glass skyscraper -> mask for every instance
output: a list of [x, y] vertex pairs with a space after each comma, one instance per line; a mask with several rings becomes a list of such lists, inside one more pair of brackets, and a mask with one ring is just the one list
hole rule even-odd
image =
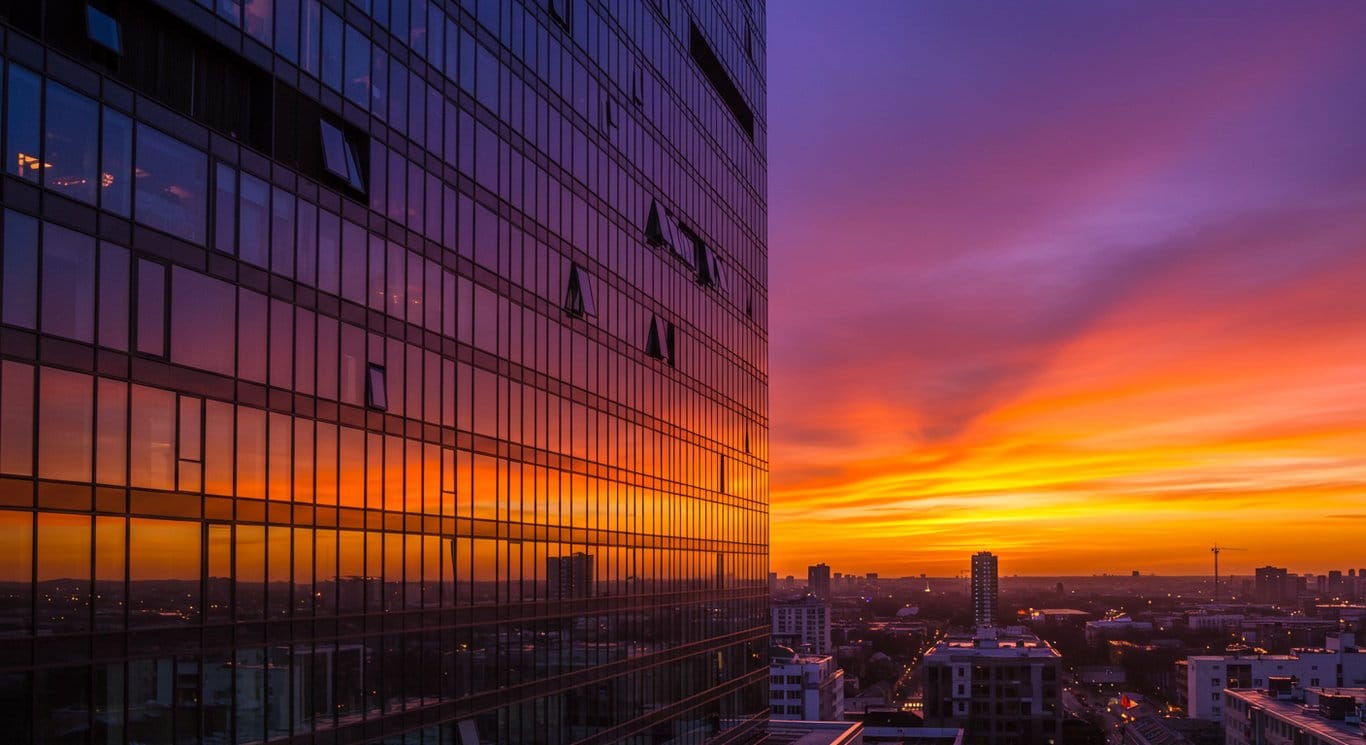
[[767, 717], [767, 308], [763, 0], [38, 0], [0, 4], [0, 206], [0, 725], [5, 743], [408, 743], [729, 742], [750, 740]]

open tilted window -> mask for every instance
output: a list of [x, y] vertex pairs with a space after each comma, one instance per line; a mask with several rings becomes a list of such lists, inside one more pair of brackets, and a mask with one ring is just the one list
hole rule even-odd
[[646, 241], [651, 245], [656, 246], [664, 245], [669, 241], [666, 232], [666, 223], [664, 211], [657, 201], [652, 198], [645, 228]]
[[366, 404], [371, 408], [387, 412], [387, 397], [385, 367], [375, 364], [370, 364], [367, 369], [366, 386]]
[[566, 312], [579, 317], [596, 317], [597, 311], [591, 283], [587, 272], [576, 264], [571, 264], [564, 305]]
[[122, 55], [121, 30], [118, 21], [110, 15], [92, 5], [86, 5], [87, 36], [90, 40], [117, 55]]
[[356, 148], [341, 129], [326, 120], [320, 120], [320, 130], [324, 167], [328, 172], [344, 181], [357, 191], [365, 192], [365, 183], [361, 168], [361, 160], [357, 153]]
[[666, 361], [672, 367], [675, 363], [675, 353], [674, 330], [673, 325], [658, 315], [653, 315], [651, 321], [648, 334], [646, 351], [652, 357]]

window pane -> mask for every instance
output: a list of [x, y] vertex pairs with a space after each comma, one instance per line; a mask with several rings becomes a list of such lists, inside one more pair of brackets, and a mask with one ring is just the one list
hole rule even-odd
[[205, 413], [204, 484], [206, 493], [230, 496], [233, 492], [233, 410], [230, 404], [206, 400]]
[[6, 113], [6, 143], [5, 170], [36, 183], [39, 179], [41, 164], [39, 159], [40, 115], [41, 89], [39, 77], [31, 71], [15, 65], [9, 65], [8, 91]]
[[317, 287], [317, 207], [311, 203], [300, 200], [297, 205], [298, 209], [296, 241], [296, 252], [295, 271], [297, 280], [309, 286]]
[[35, 623], [37, 633], [67, 633], [87, 631], [89, 626], [89, 598], [91, 563], [91, 518], [87, 515], [72, 515], [56, 513], [38, 513], [36, 578], [38, 605]]
[[0, 510], [0, 581], [6, 588], [5, 592], [0, 592], [0, 638], [28, 634], [31, 612], [30, 600], [33, 577], [33, 519], [31, 513], [6, 510]]
[[277, 187], [272, 190], [271, 217], [271, 236], [272, 249], [271, 271], [291, 278], [294, 273], [295, 199], [293, 195]]
[[128, 348], [129, 278], [129, 252], [122, 247], [102, 242], [99, 248], [99, 271], [100, 277], [98, 322], [99, 326], [99, 344], [124, 351]]
[[263, 268], [268, 267], [269, 233], [269, 213], [270, 189], [267, 183], [245, 172], [241, 174], [240, 187], [241, 195], [238, 228], [238, 253], [241, 259]]
[[130, 216], [132, 172], [132, 123], [129, 118], [106, 107], [103, 112], [102, 162], [100, 178], [101, 190], [101, 206], [105, 209], [125, 217]]
[[312, 76], [319, 77], [319, 52], [321, 17], [320, 0], [303, 0], [303, 11], [300, 23], [301, 55], [300, 66]]
[[262, 383], [266, 382], [267, 318], [267, 300], [265, 296], [239, 287], [239, 315], [237, 343], [238, 359], [238, 375], [242, 378]]
[[370, 49], [369, 42], [359, 30], [347, 24], [345, 30], [345, 96], [363, 109], [369, 110]]
[[194, 623], [199, 605], [201, 538], [200, 522], [131, 518], [130, 523], [129, 548], [129, 625], [158, 625]]
[[99, 631], [121, 631], [124, 623], [126, 564], [126, 518], [96, 516], [95, 520], [94, 575], [95, 629]]
[[238, 408], [237, 417], [237, 495], [241, 497], [263, 498], [265, 494], [265, 415], [262, 411], [246, 408]]
[[42, 169], [44, 185], [61, 193], [89, 204], [94, 204], [97, 173], [97, 156], [99, 109], [95, 101], [51, 81], [47, 81], [45, 159], [46, 166]]
[[135, 385], [132, 389], [132, 410], [129, 453], [130, 475], [130, 485], [139, 487], [170, 490], [174, 488], [174, 448], [175, 396], [172, 392]]
[[36, 326], [38, 230], [38, 221], [32, 217], [11, 211], [6, 211], [4, 216], [3, 297], [0, 315], [4, 323], [31, 328]]
[[236, 292], [232, 284], [179, 267], [173, 269], [171, 325], [171, 358], [173, 362], [212, 371], [225, 375], [232, 375], [234, 367], [234, 341], [236, 337], [234, 305]]
[[349, 177], [345, 151], [346, 144], [340, 129], [325, 121], [321, 121], [320, 126], [323, 154], [324, 167], [334, 175], [345, 180]]
[[337, 91], [341, 90], [343, 77], [342, 52], [343, 24], [339, 16], [328, 9], [324, 8], [322, 15], [322, 38], [321, 53], [322, 57], [321, 70], [323, 83], [328, 87]]
[[121, 382], [100, 378], [97, 385], [98, 400], [96, 472], [96, 481], [100, 483], [122, 485], [126, 483], [127, 445], [127, 385]]
[[206, 239], [207, 187], [207, 158], [205, 154], [150, 127], [140, 125], [137, 129], [137, 179], [134, 214], [137, 221], [197, 244], [204, 244]]
[[32, 474], [33, 441], [34, 375], [32, 366], [4, 360], [0, 365], [0, 473], [28, 476]]
[[299, 52], [299, 0], [274, 0], [276, 33], [275, 49], [283, 57], [291, 62], [297, 63]]
[[95, 243], [93, 238], [46, 222], [43, 227], [43, 249], [42, 330], [47, 333], [87, 342], [94, 342], [95, 260]]
[[272, 0], [245, 0], [243, 7], [244, 30], [253, 37], [268, 47], [272, 46]]
[[166, 270], [165, 265], [140, 259], [138, 266], [137, 351], [155, 355], [165, 355], [165, 292]]
[[88, 482], [91, 477], [93, 432], [93, 386], [91, 376], [43, 367], [40, 374], [39, 427], [39, 476], [43, 478]]
[[341, 294], [340, 277], [340, 235], [341, 223], [338, 215], [324, 210], [319, 210], [318, 254], [318, 289], [336, 295]]
[[237, 170], [225, 164], [217, 162], [215, 171], [214, 246], [217, 250], [227, 253], [236, 253]]

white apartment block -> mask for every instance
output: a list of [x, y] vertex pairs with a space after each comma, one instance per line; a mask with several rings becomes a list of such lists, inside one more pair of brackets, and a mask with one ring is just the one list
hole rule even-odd
[[769, 691], [771, 718], [782, 720], [832, 721], [842, 720], [844, 715], [844, 671], [836, 667], [835, 659], [828, 655], [795, 654], [790, 657], [776, 656], [770, 661], [770, 682]]
[[829, 654], [834, 651], [831, 640], [830, 605], [817, 597], [809, 596], [802, 599], [771, 605], [771, 632], [773, 643], [791, 647], [796, 650], [818, 654]]
[[1298, 686], [1307, 687], [1366, 687], [1366, 653], [1357, 648], [1354, 634], [1344, 632], [1328, 635], [1325, 648], [1300, 648], [1287, 655], [1262, 655], [1252, 654], [1191, 656], [1187, 660], [1187, 714], [1190, 718], [1220, 721], [1223, 717], [1223, 692], [1225, 688], [1244, 689], [1266, 688], [1270, 677], [1294, 677]]

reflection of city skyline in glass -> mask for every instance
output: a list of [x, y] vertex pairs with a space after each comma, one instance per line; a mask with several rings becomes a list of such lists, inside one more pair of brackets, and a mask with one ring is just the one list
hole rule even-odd
[[586, 2], [480, 4], [476, 11], [420, 0], [357, 3], [344, 12], [319, 0], [267, 0], [182, 14], [144, 3], [79, 13], [52, 0], [0, 11], [9, 39], [36, 38], [56, 65], [17, 42], [2, 59], [0, 195], [0, 715], [10, 743], [249, 743], [269, 740], [430, 743], [747, 740], [767, 715], [767, 351], [762, 44], [763, 9], [685, 2], [601, 8]]

